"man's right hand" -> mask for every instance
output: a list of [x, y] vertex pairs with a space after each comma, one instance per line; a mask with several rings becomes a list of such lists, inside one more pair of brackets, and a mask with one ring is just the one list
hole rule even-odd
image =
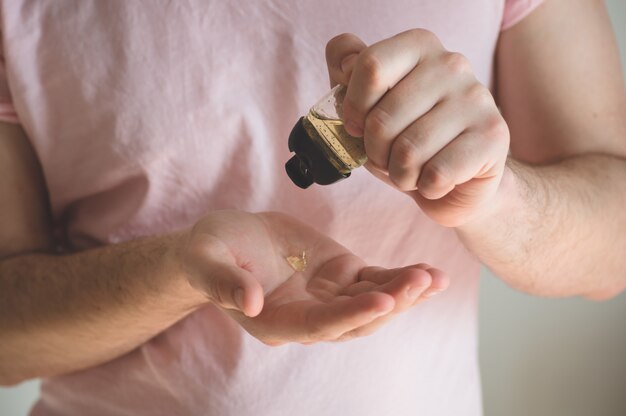
[[[343, 340], [369, 334], [394, 315], [407, 309], [433, 294], [445, 290], [449, 279], [440, 271], [423, 264], [388, 270], [377, 267], [367, 267], [363, 261], [338, 243], [291, 217], [276, 213], [251, 214], [237, 211], [217, 211], [208, 215], [193, 228], [182, 254], [182, 263], [192, 286], [204, 293], [210, 301], [221, 307], [250, 333], [266, 344], [277, 345], [287, 342], [312, 343], [323, 341]], [[306, 264], [304, 270], [296, 271], [287, 261], [288, 256]]]

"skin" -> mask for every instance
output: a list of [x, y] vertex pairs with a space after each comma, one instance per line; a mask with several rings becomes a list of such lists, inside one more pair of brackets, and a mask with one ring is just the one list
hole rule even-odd
[[[368, 47], [352, 35], [333, 39], [326, 50], [331, 80], [349, 85], [343, 111], [350, 133], [364, 135], [372, 173], [413, 198], [419, 207], [437, 223], [455, 228], [467, 246], [508, 283], [530, 293], [555, 296], [583, 295], [598, 298], [611, 297], [625, 288], [626, 219], [623, 210], [626, 187], [626, 103], [615, 44], [604, 6], [600, 0], [551, 0], [499, 38], [496, 67], [497, 97], [477, 82], [465, 57], [446, 51], [434, 34], [421, 30], [407, 32]], [[0, 383], [10, 383], [32, 377], [57, 374], [97, 365], [129, 351], [199, 306], [211, 302], [223, 308], [247, 330], [268, 344], [346, 339], [368, 333], [394, 314], [409, 307], [434, 290], [443, 290], [448, 280], [423, 264], [390, 271], [368, 269], [347, 250], [296, 221], [278, 214], [212, 213], [188, 231], [65, 256], [43, 255], [52, 248], [43, 180], [22, 133], [3, 126], [0, 154], [11, 155], [0, 164], [0, 194], [12, 196], [2, 200], [1, 241], [4, 259], [0, 265]], [[296, 235], [317, 254], [305, 272], [295, 273], [283, 262], [285, 255], [299, 254], [302, 245], [292, 246]], [[242, 307], [237, 308], [236, 289], [245, 288]], [[414, 300], [405, 298], [410, 288], [421, 294]]]
[[[250, 333], [267, 344], [278, 345], [288, 342], [309, 344], [321, 341], [342, 341], [371, 333], [396, 314], [403, 312], [423, 300], [447, 288], [448, 279], [442, 272], [425, 264], [420, 264], [398, 269], [367, 267], [363, 261], [348, 250], [324, 235], [292, 218], [280, 213], [251, 214], [235, 211], [214, 212], [195, 225], [185, 258], [192, 285], [202, 292], [221, 294], [219, 299], [211, 299], [227, 307], [227, 312]], [[307, 264], [304, 271], [295, 271], [285, 259], [289, 256], [306, 252]], [[232, 292], [233, 282], [245, 289], [242, 307], [238, 307]], [[211, 269], [214, 274], [210, 280], [206, 280], [205, 271]], [[264, 300], [263, 290], [269, 293]], [[224, 286], [217, 288], [206, 285]]]
[[[129, 352], [197, 309], [211, 304], [220, 308], [260, 341], [272, 346], [292, 342], [310, 344], [322, 341], [342, 341], [372, 333], [389, 319], [448, 286], [448, 277], [438, 270], [423, 264], [390, 270], [366, 266], [364, 262], [345, 248], [302, 223], [283, 214], [218, 211], [207, 214], [193, 228], [168, 235], [157, 236], [65, 255], [54, 255], [45, 188], [37, 161], [22, 130], [16, 125], [0, 124], [0, 194], [9, 196], [0, 200], [0, 318], [0, 385], [11, 385], [33, 377], [47, 377], [96, 366]], [[307, 269], [296, 273], [286, 261], [286, 256], [307, 252]]]
[[411, 197], [428, 216], [441, 225], [454, 227], [468, 248], [507, 283], [528, 293], [547, 296], [583, 295], [595, 299], [607, 299], [621, 292], [626, 286], [626, 215], [626, 98], [617, 49], [604, 3], [599, 0], [549, 0], [516, 26], [504, 32], [498, 42], [496, 65], [496, 97], [474, 77], [469, 61], [460, 54], [447, 51], [434, 34], [423, 30], [411, 30], [369, 46], [353, 35], [343, 34], [330, 41], [326, 51], [331, 82], [348, 85], [342, 111], [348, 132], [364, 138], [369, 170], [377, 177]]

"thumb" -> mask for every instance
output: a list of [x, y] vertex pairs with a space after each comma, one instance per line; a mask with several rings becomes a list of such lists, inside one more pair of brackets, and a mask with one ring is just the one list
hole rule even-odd
[[196, 288], [204, 292], [211, 302], [220, 307], [227, 309], [232, 309], [240, 311], [247, 316], [252, 317], [256, 316], [262, 311], [264, 300], [264, 296], [263, 289], [255, 277], [248, 271], [234, 264], [219, 261], [211, 263], [207, 270], [194, 278]]
[[331, 86], [332, 87], [338, 84], [347, 85], [349, 81], [358, 54], [368, 46], [355, 35], [346, 33], [337, 36], [330, 40], [326, 47], [326, 58]]

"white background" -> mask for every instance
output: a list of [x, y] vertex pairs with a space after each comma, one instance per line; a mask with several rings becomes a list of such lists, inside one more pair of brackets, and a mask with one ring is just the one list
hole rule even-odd
[[[510, 290], [488, 272], [484, 272], [481, 287], [480, 334], [480, 357], [483, 379], [485, 415], [490, 416], [561, 416], [626, 416], [626, 294], [608, 302], [596, 303], [578, 299], [556, 300], [534, 298]], [[25, 416], [38, 393], [39, 382], [31, 381], [14, 388], [0, 388], [0, 416]], [[622, 54], [622, 60], [626, 69], [626, 0], [607, 0]]]

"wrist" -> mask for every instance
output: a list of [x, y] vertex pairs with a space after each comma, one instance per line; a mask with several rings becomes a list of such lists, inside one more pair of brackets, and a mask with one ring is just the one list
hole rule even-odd
[[471, 233], [491, 227], [494, 219], [506, 215], [510, 215], [511, 212], [521, 205], [521, 196], [523, 189], [527, 187], [523, 178], [521, 177], [523, 166], [509, 158], [504, 169], [503, 175], [497, 191], [493, 198], [483, 207], [480, 214], [468, 222], [458, 227], [457, 230], [463, 234]]
[[191, 230], [185, 229], [166, 236], [166, 251], [162, 258], [162, 270], [167, 281], [166, 288], [176, 303], [182, 308], [190, 311], [210, 302], [206, 295], [191, 285], [188, 271], [185, 265], [184, 254], [189, 241]]

